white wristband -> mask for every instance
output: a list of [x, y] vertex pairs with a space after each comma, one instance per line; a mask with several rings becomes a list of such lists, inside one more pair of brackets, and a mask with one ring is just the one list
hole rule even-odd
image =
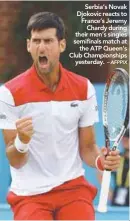
[[99, 168], [97, 162], [100, 157], [100, 155], [98, 155], [95, 161], [95, 165], [98, 170]]
[[96, 167], [99, 171], [103, 171], [104, 169], [101, 163], [100, 157], [102, 156], [100, 155], [98, 155], [95, 161], [95, 165]]
[[15, 141], [14, 142], [15, 147], [18, 151], [18, 152], [22, 153], [26, 153], [27, 152], [29, 148], [28, 144], [25, 144], [21, 142], [17, 134]]

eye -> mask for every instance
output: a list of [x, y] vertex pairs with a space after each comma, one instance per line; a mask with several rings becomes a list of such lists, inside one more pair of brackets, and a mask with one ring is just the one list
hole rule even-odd
[[52, 41], [53, 43], [53, 39], [46, 39], [43, 41], [47, 44], [51, 43]]
[[38, 44], [42, 41], [39, 39], [33, 39], [33, 41], [34, 43]]

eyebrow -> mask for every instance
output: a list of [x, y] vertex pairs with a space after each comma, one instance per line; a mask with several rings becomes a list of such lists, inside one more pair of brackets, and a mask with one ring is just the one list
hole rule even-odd
[[54, 39], [54, 37], [47, 37], [43, 38], [37, 37], [32, 37], [32, 40], [43, 40]]

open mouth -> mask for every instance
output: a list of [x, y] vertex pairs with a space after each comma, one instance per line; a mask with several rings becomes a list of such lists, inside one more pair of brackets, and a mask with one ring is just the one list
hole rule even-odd
[[42, 65], [46, 65], [48, 62], [48, 60], [46, 56], [39, 56], [39, 63]]

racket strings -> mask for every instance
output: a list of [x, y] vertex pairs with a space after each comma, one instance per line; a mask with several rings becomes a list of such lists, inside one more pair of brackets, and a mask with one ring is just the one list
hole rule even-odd
[[125, 119], [127, 109], [128, 99], [128, 83], [124, 76], [118, 70], [117, 74], [116, 74], [112, 77], [111, 82], [109, 86], [109, 92], [107, 104], [107, 113], [108, 129], [111, 140], [114, 140], [116, 137], [120, 132]]

